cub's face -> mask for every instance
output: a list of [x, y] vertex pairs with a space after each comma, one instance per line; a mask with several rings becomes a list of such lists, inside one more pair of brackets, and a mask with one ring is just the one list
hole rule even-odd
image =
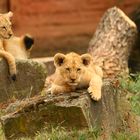
[[34, 39], [30, 36], [29, 35], [25, 35], [20, 37], [13, 36], [9, 39], [4, 40], [4, 50], [12, 54], [15, 58], [22, 59], [26, 59], [30, 56], [29, 55], [34, 43]]
[[11, 27], [11, 24], [10, 19], [12, 16], [13, 15], [12, 12], [10, 12], [6, 14], [0, 14], [0, 40], [1, 38], [5, 39], [9, 39], [13, 34]]
[[54, 56], [54, 61], [56, 68], [57, 71], [59, 71], [59, 73], [62, 77], [66, 84], [67, 83], [69, 85], [74, 86], [79, 85], [77, 84], [81, 81], [82, 75], [83, 75], [85, 71], [87, 66], [89, 65], [91, 60], [91, 56], [89, 54], [85, 54], [81, 55], [81, 56], [75, 53], [70, 53], [66, 55], [59, 53]]

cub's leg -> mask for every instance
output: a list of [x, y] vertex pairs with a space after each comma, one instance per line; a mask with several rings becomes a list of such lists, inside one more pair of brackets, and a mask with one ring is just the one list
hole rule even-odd
[[101, 99], [101, 95], [102, 81], [102, 77], [96, 74], [95, 73], [91, 79], [90, 83], [89, 84], [88, 92], [90, 93], [92, 99], [96, 101], [100, 100]]
[[8, 63], [9, 67], [9, 72], [12, 79], [13, 80], [15, 81], [16, 79], [16, 73], [17, 75], [16, 71], [16, 67], [15, 58], [9, 53], [5, 51], [1, 50], [0, 51], [0, 56], [4, 57]]
[[58, 94], [66, 92], [71, 92], [72, 90], [70, 87], [66, 86], [61, 86], [54, 84], [52, 84], [50, 88], [50, 89], [47, 90], [51, 92], [51, 94]]

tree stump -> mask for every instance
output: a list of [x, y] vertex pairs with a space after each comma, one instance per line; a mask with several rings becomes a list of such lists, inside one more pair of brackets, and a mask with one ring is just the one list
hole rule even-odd
[[111, 78], [115, 77], [122, 72], [128, 72], [128, 59], [131, 49], [133, 46], [135, 42], [137, 35], [137, 28], [134, 22], [129, 19], [121, 10], [115, 7], [108, 9], [107, 11], [102, 18], [93, 37], [90, 42], [88, 51], [94, 58], [94, 62], [102, 67], [104, 72], [104, 77], [106, 78], [110, 77]]

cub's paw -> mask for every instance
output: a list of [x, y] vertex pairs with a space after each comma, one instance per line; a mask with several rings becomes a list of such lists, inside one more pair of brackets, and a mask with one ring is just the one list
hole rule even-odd
[[12, 74], [14, 75], [11, 75], [11, 79], [14, 81], [16, 81], [17, 77], [16, 79], [16, 74]]
[[53, 86], [52, 87], [48, 89], [48, 93], [49, 92], [53, 95], [59, 94], [59, 89], [56, 88], [58, 87]]
[[57, 95], [60, 94], [58, 95], [65, 93], [65, 92], [69, 92], [69, 89], [65, 87], [61, 86], [53, 85], [55, 86], [53, 86], [50, 88], [51, 94], [56, 95]]
[[101, 98], [101, 91], [98, 91], [90, 87], [89, 86], [88, 91], [90, 94], [92, 99], [96, 101], [99, 101]]
[[53, 94], [51, 92], [51, 88], [48, 88], [46, 91], [47, 94]]

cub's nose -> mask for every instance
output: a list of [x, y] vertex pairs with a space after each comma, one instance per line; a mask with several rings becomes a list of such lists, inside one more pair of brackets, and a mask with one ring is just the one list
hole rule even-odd
[[71, 81], [74, 82], [75, 82], [76, 78], [71, 78]]
[[10, 38], [13, 34], [11, 33], [9, 33]]

